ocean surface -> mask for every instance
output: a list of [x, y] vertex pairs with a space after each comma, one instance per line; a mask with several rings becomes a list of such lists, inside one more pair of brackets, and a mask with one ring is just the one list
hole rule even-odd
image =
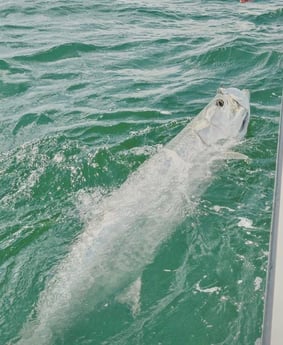
[[[153, 259], [142, 271], [138, 310], [134, 313], [132, 306], [117, 299], [116, 293], [97, 308], [91, 308], [93, 301], [89, 299], [87, 312], [83, 312], [65, 328], [68, 315], [57, 326], [57, 332], [49, 345], [247, 345], [260, 344], [269, 243], [283, 67], [283, 8], [281, 0], [257, 1], [242, 4], [238, 1], [132, 0], [69, 0], [12, 0], [0, 2], [0, 345], [16, 344], [29, 320], [35, 320], [38, 301], [78, 237], [92, 220], [97, 206], [146, 160], [184, 128], [214, 96], [218, 87], [234, 87], [250, 89], [251, 95], [251, 118], [247, 136], [236, 150], [250, 157], [248, 161], [225, 161], [212, 177], [208, 186], [196, 201], [196, 206], [172, 231], [172, 235], [160, 243]], [[162, 221], [163, 209], [154, 216]], [[79, 296], [74, 296], [74, 306], [78, 305]]]

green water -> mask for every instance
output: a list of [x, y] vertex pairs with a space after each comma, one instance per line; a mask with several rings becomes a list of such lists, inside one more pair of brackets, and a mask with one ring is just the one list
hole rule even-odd
[[247, 136], [238, 150], [250, 157], [249, 161], [229, 161], [222, 166], [199, 201], [197, 207], [173, 232], [172, 237], [160, 245], [153, 262], [143, 271], [139, 313], [134, 317], [128, 307], [114, 300], [106, 301], [104, 306], [81, 317], [51, 345], [111, 345], [254, 345], [261, 333], [276, 154], [278, 123], [282, 86], [283, 13], [281, 0], [261, 1], [241, 4], [237, 1], [173, 1], [125, 0], [109, 1], [11, 0], [0, 4], [0, 277], [0, 345], [12, 344], [16, 341], [24, 324], [34, 313], [39, 296], [78, 235], [84, 231], [85, 225], [92, 216], [98, 198], [121, 185], [138, 166], [155, 152], [159, 145], [169, 141], [210, 101], [219, 85], [251, 89], [251, 120]]

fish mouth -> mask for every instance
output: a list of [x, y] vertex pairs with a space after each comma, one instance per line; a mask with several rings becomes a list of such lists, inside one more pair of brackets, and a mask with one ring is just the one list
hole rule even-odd
[[247, 129], [247, 127], [249, 120], [249, 116], [248, 112], [246, 113], [241, 125], [240, 132], [241, 133]]

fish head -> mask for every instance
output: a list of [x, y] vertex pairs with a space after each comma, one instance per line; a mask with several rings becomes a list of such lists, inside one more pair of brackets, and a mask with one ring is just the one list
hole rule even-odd
[[222, 108], [226, 115], [225, 121], [226, 127], [229, 127], [228, 134], [230, 131], [230, 136], [236, 138], [242, 138], [246, 135], [250, 117], [250, 105], [249, 101], [250, 99], [250, 95], [249, 91], [245, 89], [241, 90], [234, 88], [228, 88], [226, 89], [222, 88], [218, 88], [215, 102], [216, 108]]
[[202, 124], [197, 130], [199, 135], [204, 142], [208, 144], [212, 144], [222, 140], [234, 139], [238, 140], [243, 138], [246, 134], [250, 117], [250, 107], [249, 100], [250, 96], [248, 90], [240, 90], [236, 88], [219, 88], [215, 97], [202, 112], [200, 124], [201, 122]]

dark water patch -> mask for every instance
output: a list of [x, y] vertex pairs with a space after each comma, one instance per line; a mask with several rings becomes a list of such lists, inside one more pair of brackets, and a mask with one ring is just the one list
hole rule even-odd
[[[53, 122], [53, 120], [46, 114], [28, 113], [29, 114], [25, 114], [19, 119], [12, 132], [15, 135], [22, 129], [34, 123], [34, 124], [39, 125], [45, 125]], [[50, 111], [49, 114], [54, 112]]]
[[232, 63], [239, 65], [240, 62], [242, 68], [246, 69], [250, 65], [245, 62], [253, 63], [254, 58], [254, 54], [256, 51], [251, 43], [253, 39], [246, 40], [238, 39], [234, 39], [233, 43], [229, 42], [211, 49], [200, 54], [196, 56], [192, 57], [192, 62], [194, 62], [201, 66], [206, 66], [211, 68], [216, 67], [222, 67], [226, 69]]
[[28, 62], [52, 62], [60, 60], [78, 57], [83, 53], [96, 52], [99, 48], [96, 46], [91, 44], [77, 43], [67, 43], [58, 45], [30, 55], [16, 56], [13, 58], [16, 60]]
[[12, 14], [14, 14], [20, 12], [21, 12], [22, 8], [21, 6], [17, 6], [10, 4], [8, 4], [7, 8], [1, 8], [0, 16], [5, 18]]
[[[188, 244], [186, 239], [187, 235], [184, 224], [182, 224], [177, 228], [175, 233], [166, 242], [162, 244], [152, 264], [148, 265], [143, 273], [143, 284], [142, 289], [147, 292], [142, 295], [142, 310], [149, 308], [172, 291], [172, 287], [176, 284], [176, 273], [182, 264], [186, 255]], [[156, 287], [156, 289], [151, 289], [152, 285]], [[178, 247], [178, 251], [174, 250]]]
[[[130, 52], [135, 53], [137, 49], [143, 50], [145, 56], [152, 57], [153, 60], [158, 58], [158, 56], [164, 59], [167, 57], [169, 58], [173, 58], [174, 54], [178, 54], [192, 48], [200, 40], [202, 40], [202, 38], [198, 38], [188, 41], [187, 36], [183, 35], [170, 35], [170, 37], [166, 37], [166, 35], [158, 35], [158, 37], [147, 35], [147, 37], [138, 37], [127, 41], [123, 38], [122, 42], [112, 44], [107, 47], [103, 47], [103, 50], [107, 51], [120, 52]], [[204, 42], [210, 39], [203, 38]], [[137, 58], [136, 54], [132, 55]], [[139, 66], [138, 61], [136, 66]], [[132, 56], [128, 56], [129, 59]], [[152, 46], [154, 48], [152, 51]]]
[[[72, 124], [73, 123], [75, 119], [81, 119], [85, 117], [87, 111], [84, 109], [79, 109], [75, 110], [67, 111], [63, 112], [62, 116], [66, 117], [66, 121], [64, 121], [64, 125], [65, 124], [70, 121], [67, 120], [71, 119]], [[87, 110], [89, 110], [88, 108]]]
[[44, 114], [40, 114], [36, 122], [39, 125], [45, 125], [53, 122], [53, 121], [48, 115]]
[[8, 62], [4, 60], [0, 60], [0, 69], [3, 70], [9, 70], [10, 68], [10, 66]]
[[34, 30], [34, 27], [32, 26], [26, 25], [10, 24], [5, 24], [7, 25], [3, 25], [1, 26], [0, 24], [1, 31], [2, 30], [16, 30], [14, 31], [20, 30], [21, 32], [21, 37], [22, 35], [22, 31], [29, 30]]
[[130, 51], [135, 51], [135, 49], [140, 48], [146, 46], [146, 45], [148, 41], [144, 39], [137, 39], [135, 40], [129, 41], [116, 43], [116, 42], [105, 49], [105, 50], [117, 52]]
[[175, 120], [162, 123], [152, 123], [151, 125], [141, 126], [141, 128], [134, 131], [130, 132], [130, 136], [113, 148], [114, 150], [118, 149], [119, 150], [130, 150], [134, 148], [141, 148], [146, 145], [146, 146], [163, 145], [167, 143], [176, 135], [181, 131], [187, 122], [187, 120]]
[[273, 50], [271, 51], [264, 52], [259, 55], [257, 55], [257, 67], [259, 67], [265, 70], [272, 66], [272, 68], [275, 73], [280, 72], [283, 70], [282, 55], [283, 54], [278, 51]]
[[108, 15], [113, 8], [113, 4], [108, 2], [98, 2], [94, 3], [90, 2], [85, 2], [82, 7], [81, 3], [74, 1], [75, 2], [70, 2], [66, 5], [65, 1], [57, 1], [45, 7], [47, 13], [52, 17], [68, 16], [75, 15], [79, 15], [83, 14], [83, 18], [87, 13], [95, 13], [104, 14]]
[[31, 86], [29, 82], [6, 82], [2, 80], [0, 80], [0, 95], [3, 97], [12, 97], [25, 93]]
[[179, 20], [185, 17], [184, 13], [178, 12], [176, 11], [178, 10], [172, 11], [168, 9], [155, 7], [151, 6], [147, 7], [140, 7], [138, 6], [134, 8], [132, 7], [126, 7], [119, 11], [120, 13], [124, 12], [128, 13], [129, 11], [134, 14], [137, 14], [137, 17], [141, 15], [144, 21], [144, 15], [148, 18], [153, 18], [153, 19], [162, 21], [163, 19], [166, 20], [173, 20], [171, 21]]
[[[1, 155], [1, 178], [8, 182], [1, 185], [1, 192], [3, 198], [4, 194], [8, 202], [12, 199], [14, 203], [18, 198], [23, 199], [30, 197], [30, 191], [37, 182], [39, 177], [42, 173], [50, 160], [62, 142], [63, 138], [46, 138], [32, 142], [26, 143], [15, 149]], [[18, 174], [18, 178], [15, 178], [15, 174]], [[34, 114], [32, 118], [36, 118]]]
[[[280, 97], [282, 92], [282, 88], [278, 87], [274, 87], [267, 85], [266, 86], [264, 82], [261, 87], [254, 87], [253, 90], [252, 94], [252, 98], [251, 98], [254, 105], [256, 105], [257, 110], [256, 108], [255, 110], [258, 114], [262, 114], [264, 116], [277, 117], [279, 116], [280, 108], [280, 101], [281, 103]], [[250, 124], [253, 125], [253, 123]]]
[[134, 147], [144, 145], [146, 138], [150, 141], [149, 137], [152, 129], [161, 125], [150, 123], [142, 122], [138, 125], [134, 122], [119, 122], [113, 123], [113, 121], [108, 124], [83, 125], [70, 130], [65, 131], [65, 135], [69, 138], [78, 140], [90, 147], [94, 145], [110, 147], [112, 151], [113, 150], [118, 151], [122, 149]]
[[[5, 315], [2, 317], [3, 325], [1, 329], [1, 339], [5, 344], [15, 336], [7, 326], [11, 321], [18, 333], [24, 321], [30, 313], [40, 291], [44, 288], [46, 280], [50, 277], [50, 273], [57, 261], [63, 255], [58, 252], [58, 247], [65, 247], [64, 254], [66, 253], [66, 248], [80, 227], [74, 214], [69, 219], [68, 210], [66, 203], [66, 198], [58, 203], [58, 201], [49, 203], [51, 207], [45, 207], [44, 203], [39, 199], [30, 200], [28, 214], [27, 209], [24, 205], [15, 212], [13, 216], [14, 222], [14, 228], [18, 228], [18, 232], [8, 234], [3, 242], [9, 246], [1, 252], [1, 257], [5, 257], [5, 261], [1, 262], [0, 269], [1, 273], [5, 270], [6, 277], [10, 282], [9, 289], [4, 285], [0, 284], [1, 296], [3, 297], [0, 302], [1, 309]], [[16, 304], [12, 310], [9, 306], [15, 299], [22, 302]], [[11, 227], [5, 229], [9, 231]]]
[[[262, 116], [259, 116], [250, 123], [248, 135], [252, 138], [255, 136], [260, 136], [260, 144], [256, 145], [254, 141], [251, 141], [247, 147], [249, 151], [249, 155], [253, 158], [264, 159], [269, 158], [273, 161], [273, 165], [275, 162], [276, 152], [276, 148], [277, 144], [279, 123], [276, 123], [269, 118], [266, 118]], [[272, 151], [272, 157], [270, 155]]]
[[38, 117], [38, 114], [34, 113], [29, 113], [31, 114], [27, 114], [23, 115], [16, 125], [13, 130], [13, 134], [16, 134], [21, 128], [26, 126], [36, 121]]
[[207, 77], [207, 84], [211, 84], [210, 92], [208, 95], [203, 88], [200, 87], [200, 81], [197, 75], [195, 80], [191, 76], [191, 81], [189, 85], [186, 85], [186, 83], [174, 87], [169, 89], [167, 93], [163, 92], [163, 93], [156, 97], [155, 102], [161, 109], [165, 109], [170, 112], [175, 118], [184, 117], [188, 119], [198, 114], [212, 97], [210, 96], [215, 94], [216, 90], [219, 86], [219, 82], [214, 77], [211, 83]]
[[77, 137], [78, 138], [83, 139], [88, 137], [92, 135], [99, 135], [103, 136], [108, 135], [110, 136], [115, 133], [115, 135], [119, 135], [123, 134], [131, 129], [132, 125], [130, 123], [124, 122], [120, 122], [115, 124], [110, 122], [108, 126], [98, 125], [92, 125], [88, 124], [83, 126], [80, 126], [67, 132], [65, 132], [65, 135], [68, 135], [73, 138]]
[[[258, 15], [250, 18], [254, 21], [254, 23], [261, 26], [262, 25], [272, 24], [273, 27], [276, 23], [276, 21], [279, 25], [278, 29], [279, 27], [280, 29], [280, 23], [282, 23], [283, 15], [283, 8], [277, 8], [275, 9]], [[282, 29], [282, 24], [281, 27]]]
[[48, 14], [53, 17], [54, 16], [67, 16], [78, 13], [79, 12], [82, 10], [82, 6], [83, 7], [85, 11], [85, 7], [75, 3], [71, 3], [71, 2], [67, 5], [63, 5], [63, 4], [55, 6], [48, 6], [47, 11]]
[[[58, 345], [63, 345], [70, 342], [75, 339], [74, 344], [80, 344], [82, 340], [91, 343], [94, 338], [97, 344], [101, 344], [105, 345], [108, 344], [108, 339], [109, 337], [121, 332], [124, 328], [128, 326], [132, 318], [129, 309], [124, 305], [116, 303], [111, 298], [105, 306], [101, 306], [99, 312], [95, 311], [87, 313], [77, 320], [73, 328], [67, 334], [63, 341], [60, 337], [53, 340]], [[112, 320], [110, 330], [109, 325], [102, 320], [112, 318], [113, 314], [115, 317], [112, 323]]]
[[[12, 3], [6, 3], [4, 7], [0, 9], [0, 16], [5, 17], [3, 18], [9, 19], [9, 16], [12, 17], [15, 15], [21, 14], [24, 15], [29, 16], [41, 14], [43, 11], [44, 13], [44, 7], [42, 2], [37, 1], [32, 5], [31, 5], [27, 2], [23, 2], [15, 5]], [[13, 22], [12, 26], [16, 26], [18, 25], [28, 29], [28, 30], [32, 27], [29, 25], [20, 24], [14, 24]]]
[[67, 88], [67, 91], [71, 91], [70, 92], [83, 89], [89, 86], [90, 84], [88, 82], [84, 82], [82, 83], [77, 83], [72, 85]]
[[[263, 248], [267, 251], [268, 236], [268, 232], [270, 224], [270, 209], [266, 212], [266, 207], [271, 206], [272, 194], [273, 194], [272, 179], [268, 178], [263, 182], [262, 175], [262, 171], [258, 171], [257, 167], [251, 165], [251, 163], [235, 162], [229, 162], [226, 168], [221, 170], [218, 174], [217, 178], [207, 191], [203, 196], [203, 200], [208, 200], [211, 204], [213, 209], [217, 210], [217, 214], [211, 218], [222, 217], [222, 213], [221, 208], [223, 206], [229, 205], [228, 214], [230, 216], [225, 218], [219, 228], [222, 233], [220, 239], [222, 243], [220, 247], [215, 254], [219, 258], [215, 267], [219, 278], [227, 277], [224, 290], [223, 299], [219, 299], [220, 304], [215, 304], [216, 309], [220, 312], [220, 305], [224, 306], [225, 301], [234, 301], [237, 312], [234, 318], [228, 317], [229, 323], [235, 321], [243, 331], [245, 335], [254, 338], [259, 337], [261, 331], [260, 326], [262, 318], [259, 319], [256, 326], [253, 324], [248, 331], [246, 328], [246, 314], [248, 311], [256, 313], [262, 308], [262, 290], [255, 288], [255, 282], [260, 276], [262, 281], [266, 275], [262, 270], [262, 264], [266, 261], [266, 257], [259, 248]], [[206, 227], [201, 227], [206, 234], [205, 236], [212, 236], [211, 232], [217, 223], [211, 219], [206, 208], [206, 219], [209, 225]], [[268, 218], [268, 222], [257, 222], [257, 218], [261, 214]], [[257, 312], [254, 310], [252, 304], [248, 304], [251, 298], [255, 302], [259, 303]], [[239, 336], [239, 343], [243, 343], [241, 332], [232, 331], [230, 327], [230, 332]], [[216, 190], [221, 184], [222, 188], [221, 196], [216, 193]], [[257, 193], [254, 192], [251, 186], [258, 185]], [[221, 318], [221, 314], [216, 313], [215, 316]], [[220, 208], [214, 208], [214, 205], [220, 205]], [[251, 205], [247, 211], [246, 205]], [[265, 235], [262, 230], [265, 227]], [[225, 342], [229, 343], [228, 337]]]
[[31, 70], [25, 67], [20, 65], [16, 65], [3, 59], [0, 59], [0, 70], [4, 70], [5, 71], [11, 75], [17, 74], [21, 74], [30, 73], [31, 71]]
[[72, 79], [78, 77], [79, 74], [75, 73], [45, 73], [39, 78], [44, 79], [57, 80], [61, 80], [68, 79], [66, 80]]
[[[9, 236], [6, 236], [5, 240], [2, 241], [0, 259], [0, 265], [5, 261], [10, 258], [17, 255], [23, 249], [34, 241], [46, 231], [48, 230], [50, 225], [51, 219], [47, 219], [39, 222], [30, 227], [26, 225], [23, 230], [22, 224], [15, 227], [6, 229], [9, 233]], [[12, 240], [10, 236], [15, 238]], [[11, 233], [15, 234], [11, 236]]]
[[[51, 138], [45, 138], [22, 146], [2, 156], [0, 163], [0, 174], [2, 182], [0, 190], [0, 195], [4, 205], [18, 209], [34, 201], [40, 201], [40, 205], [53, 203], [65, 199], [67, 195], [71, 195], [80, 189], [89, 188], [100, 186], [110, 186], [120, 184], [128, 175], [129, 169], [136, 168], [137, 162], [141, 159], [145, 159], [145, 155], [141, 154], [138, 160], [136, 154], [122, 154], [123, 149], [117, 146], [118, 137], [113, 143], [114, 147], [97, 149], [92, 146], [81, 145], [84, 141], [81, 137], [78, 142], [73, 138], [70, 140], [66, 135]], [[108, 144], [105, 138], [104, 139], [104, 146]]]

